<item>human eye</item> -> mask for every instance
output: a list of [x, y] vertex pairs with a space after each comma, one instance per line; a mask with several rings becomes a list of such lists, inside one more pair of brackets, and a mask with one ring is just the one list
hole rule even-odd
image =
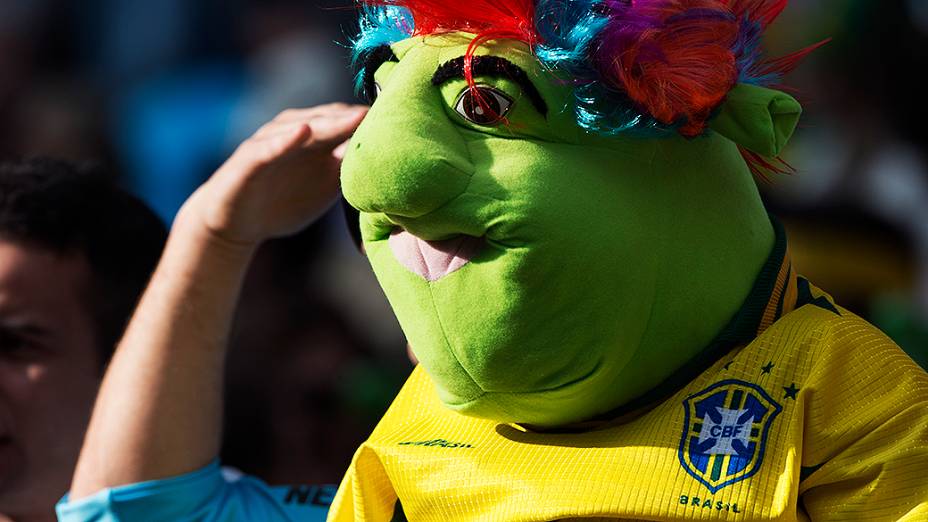
[[459, 96], [454, 105], [454, 110], [465, 119], [471, 123], [482, 126], [494, 126], [504, 121], [514, 104], [513, 98], [499, 89], [487, 85], [479, 84], [473, 87], [467, 87]]
[[26, 340], [21, 336], [6, 329], [0, 329], [0, 356], [6, 356], [19, 353], [25, 350], [28, 344]]
[[17, 331], [6, 328], [0, 327], [0, 359], [4, 359], [16, 361], [28, 360], [34, 358], [40, 350], [39, 346], [31, 339], [27, 336]]

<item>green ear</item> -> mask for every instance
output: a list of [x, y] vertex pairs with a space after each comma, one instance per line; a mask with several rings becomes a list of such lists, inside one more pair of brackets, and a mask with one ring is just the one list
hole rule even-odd
[[777, 156], [793, 134], [802, 111], [800, 104], [792, 97], [782, 92], [747, 84], [738, 84], [729, 93], [717, 116], [709, 124], [710, 128], [716, 132], [751, 151], [766, 157], [773, 157]]

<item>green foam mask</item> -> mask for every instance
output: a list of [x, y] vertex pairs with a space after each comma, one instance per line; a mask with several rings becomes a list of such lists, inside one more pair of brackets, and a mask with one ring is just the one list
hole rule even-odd
[[[512, 40], [484, 42], [476, 54], [504, 59], [474, 73], [489, 105], [476, 104], [456, 64], [464, 56], [473, 36], [459, 33], [406, 39], [391, 46], [396, 59], [383, 63], [375, 73], [380, 95], [355, 135], [342, 167], [344, 197], [360, 212], [365, 251], [414, 351], [446, 405], [465, 414], [544, 427], [564, 425], [604, 414], [655, 388], [710, 343], [740, 307], [773, 246], [774, 232], [736, 142], [760, 154], [777, 153], [792, 131], [799, 106], [786, 95], [757, 87], [739, 86], [732, 93], [707, 134], [694, 139], [675, 137], [655, 139], [590, 134], [579, 128], [569, 107], [570, 84], [541, 67], [526, 45]], [[494, 110], [506, 118], [493, 123]]]

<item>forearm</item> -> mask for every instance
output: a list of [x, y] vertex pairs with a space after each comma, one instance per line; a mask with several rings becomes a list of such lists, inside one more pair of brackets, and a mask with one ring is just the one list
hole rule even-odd
[[103, 381], [72, 484], [70, 500], [76, 500], [106, 488], [180, 475], [203, 467], [217, 456], [220, 444], [223, 366], [227, 336], [245, 271], [257, 245], [267, 239], [292, 234], [308, 225], [330, 205], [337, 192], [339, 166], [348, 141], [367, 109], [334, 104], [310, 109], [286, 111], [242, 143], [224, 164], [187, 201], [177, 219], [161, 261], [116, 352]]
[[225, 242], [212, 235], [194, 219], [182, 215], [176, 223], [161, 261], [114, 356], [103, 382], [87, 434], [72, 486], [71, 499], [77, 499], [104, 488], [178, 475], [202, 467], [217, 456], [220, 444], [223, 364], [227, 336], [244, 275], [253, 252], [253, 247]]

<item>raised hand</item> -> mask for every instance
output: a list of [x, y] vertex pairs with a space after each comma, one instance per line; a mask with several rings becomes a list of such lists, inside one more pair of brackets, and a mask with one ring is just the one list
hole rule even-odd
[[349, 138], [366, 114], [367, 107], [333, 104], [313, 108], [287, 110], [265, 125], [241, 145], [217, 171], [185, 204], [178, 217], [195, 226], [201, 225], [214, 237], [230, 243], [254, 246], [267, 239], [295, 233], [320, 216], [336, 198], [340, 165]]
[[285, 111], [241, 145], [222, 167], [187, 201], [175, 221], [165, 252], [114, 356], [102, 384], [74, 478], [71, 499], [80, 499], [104, 488], [175, 476], [201, 468], [216, 459], [220, 447], [223, 364], [227, 337], [245, 273], [256, 248], [263, 240], [296, 232], [319, 216], [337, 195], [339, 168], [347, 141], [366, 113], [366, 108], [343, 105], [330, 105], [317, 108]]

